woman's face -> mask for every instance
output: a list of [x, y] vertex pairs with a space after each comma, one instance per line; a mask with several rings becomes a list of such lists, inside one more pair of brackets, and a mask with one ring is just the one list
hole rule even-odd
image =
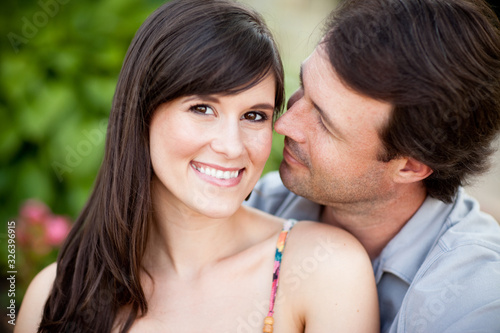
[[271, 75], [253, 87], [234, 95], [194, 95], [181, 97], [161, 105], [156, 109], [150, 124], [150, 149], [152, 165], [154, 173], [153, 183], [153, 200], [166, 208], [176, 209], [189, 214], [199, 214], [215, 218], [227, 217], [235, 213], [245, 198], [251, 191], [259, 178], [270, 153], [272, 140], [272, 120], [275, 96], [275, 77]]

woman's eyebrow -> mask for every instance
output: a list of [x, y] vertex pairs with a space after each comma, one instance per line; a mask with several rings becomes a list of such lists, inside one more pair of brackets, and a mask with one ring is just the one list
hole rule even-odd
[[261, 103], [254, 105], [249, 108], [250, 109], [268, 110], [273, 111], [275, 107], [274, 106], [274, 105], [267, 103]]
[[195, 100], [203, 100], [215, 103], [219, 103], [219, 99], [216, 97], [212, 95], [206, 94], [207, 95], [201, 94], [197, 94], [199, 95], [193, 95], [189, 97], [185, 100], [185, 102], [189, 102]]
[[[202, 94], [198, 95], [194, 95], [189, 97], [184, 100], [184, 102], [189, 102], [195, 100], [199, 100], [208, 101], [214, 103], [220, 103], [219, 99], [213, 95], [205, 95]], [[248, 109], [252, 109], [267, 110], [273, 111], [276, 107], [272, 104], [268, 103], [259, 103], [252, 106], [248, 107]]]

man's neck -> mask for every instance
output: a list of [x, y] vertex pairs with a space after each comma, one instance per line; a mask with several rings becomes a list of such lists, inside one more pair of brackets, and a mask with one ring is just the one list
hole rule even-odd
[[321, 222], [329, 224], [343, 229], [349, 232], [357, 238], [365, 248], [372, 260], [378, 257], [387, 244], [394, 238], [420, 207], [426, 198], [426, 192], [424, 188], [417, 188], [402, 193], [388, 200], [381, 202], [372, 203], [367, 207], [360, 209], [352, 204], [346, 204], [326, 206], [321, 215]]

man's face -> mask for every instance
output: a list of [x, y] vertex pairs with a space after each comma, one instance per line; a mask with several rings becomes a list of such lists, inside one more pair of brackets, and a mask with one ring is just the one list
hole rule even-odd
[[280, 167], [280, 172], [284, 185], [293, 192], [321, 204], [332, 206], [339, 204], [372, 202], [390, 195], [393, 185], [391, 179], [395, 166], [392, 162], [384, 163], [377, 160], [377, 155], [383, 151], [378, 132], [387, 122], [392, 108], [390, 104], [363, 96], [346, 87], [336, 75], [325, 51], [320, 44], [303, 64], [301, 70], [301, 88], [290, 98], [288, 111], [276, 122], [275, 127], [277, 132], [286, 136], [285, 140], [284, 157]]

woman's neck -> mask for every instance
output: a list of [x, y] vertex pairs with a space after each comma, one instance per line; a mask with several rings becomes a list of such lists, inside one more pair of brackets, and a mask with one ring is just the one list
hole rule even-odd
[[224, 218], [212, 218], [189, 211], [170, 206], [166, 203], [155, 205], [154, 219], [149, 230], [148, 243], [143, 263], [145, 268], [151, 273], [157, 272], [162, 273], [174, 274], [183, 279], [195, 279], [204, 269], [209, 268], [225, 258], [241, 250], [241, 246], [245, 243], [245, 239], [238, 239], [246, 234], [241, 230], [244, 226], [240, 223], [244, 214], [244, 208], [240, 208], [234, 215]]

